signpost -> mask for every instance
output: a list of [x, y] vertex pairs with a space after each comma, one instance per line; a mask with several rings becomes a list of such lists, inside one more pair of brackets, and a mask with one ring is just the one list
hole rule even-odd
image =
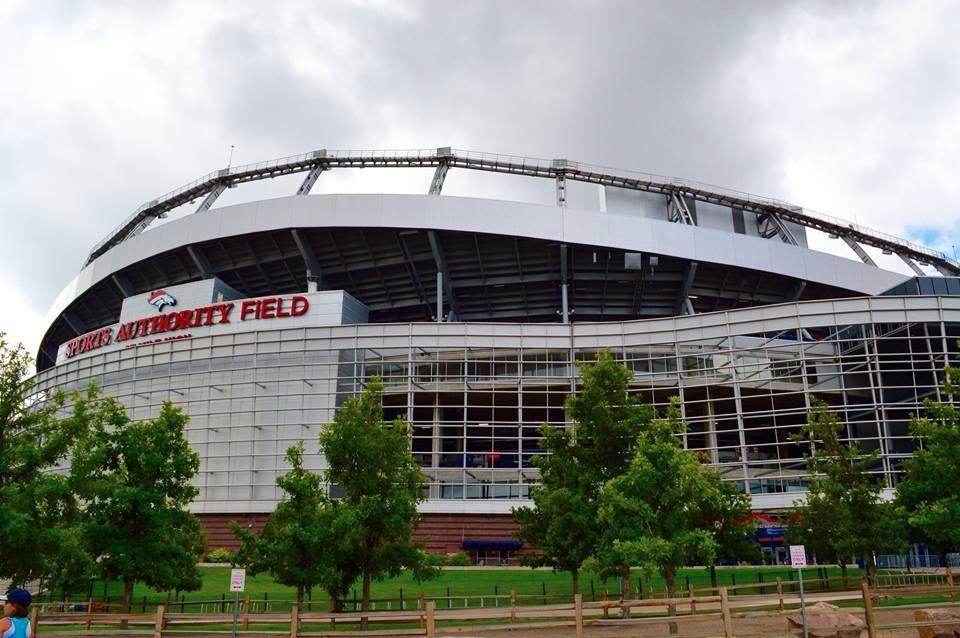
[[230, 589], [234, 594], [233, 615], [232, 638], [236, 638], [237, 634], [238, 613], [239, 603], [239, 593], [244, 591], [245, 587], [245, 569], [231, 569]]
[[802, 568], [806, 567], [807, 563], [804, 545], [792, 545], [789, 547], [791, 560], [791, 565], [797, 569], [798, 574], [801, 610], [803, 625], [803, 637], [808, 638], [808, 624], [804, 598], [804, 583], [802, 573]]

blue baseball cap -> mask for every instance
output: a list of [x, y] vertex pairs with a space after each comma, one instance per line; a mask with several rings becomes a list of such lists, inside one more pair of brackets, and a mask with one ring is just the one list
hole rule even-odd
[[24, 607], [28, 607], [32, 600], [32, 595], [26, 589], [18, 588], [7, 593], [7, 601]]

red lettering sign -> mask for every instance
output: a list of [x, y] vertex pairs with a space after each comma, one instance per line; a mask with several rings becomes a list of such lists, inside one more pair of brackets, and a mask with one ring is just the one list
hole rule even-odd
[[[80, 336], [66, 344], [65, 355], [70, 358], [82, 353], [105, 346], [113, 342], [121, 342], [146, 336], [195, 328], [201, 325], [209, 326], [215, 323], [224, 324], [230, 323], [231, 314], [236, 303], [221, 303], [194, 309], [167, 313], [120, 324], [115, 337], [110, 327]], [[280, 297], [242, 301], [240, 307], [240, 320], [245, 321], [249, 319], [267, 319], [304, 316], [309, 310], [309, 299], [299, 294], [288, 299]]]

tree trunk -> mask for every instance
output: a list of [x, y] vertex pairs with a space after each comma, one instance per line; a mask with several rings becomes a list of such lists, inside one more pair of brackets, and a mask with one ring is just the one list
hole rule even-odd
[[579, 586], [579, 569], [575, 568], [571, 570], [572, 582], [573, 593], [574, 597], [577, 593], [580, 593]]
[[332, 613], [337, 613], [341, 612], [342, 608], [342, 602], [339, 596], [335, 594], [330, 594], [331, 602], [331, 609]]
[[[363, 612], [367, 612], [369, 609], [370, 601], [371, 579], [371, 570], [369, 566], [365, 566], [363, 572], [363, 582], [362, 603], [361, 608]], [[368, 627], [368, 616], [364, 613], [361, 618], [361, 631], [367, 631]]]
[[[664, 569], [664, 573], [666, 582], [667, 596], [671, 601], [668, 605], [668, 616], [676, 616], [677, 610], [676, 604], [671, 600], [675, 598], [675, 589], [676, 569], [671, 566]], [[669, 622], [669, 630], [670, 634], [674, 634], [678, 633], [678, 625], [674, 622]]]
[[298, 585], [296, 589], [296, 603], [298, 610], [303, 610], [303, 603], [304, 593], [305, 589], [303, 585]]
[[874, 556], [872, 552], [871, 552], [866, 555], [865, 561], [868, 583], [872, 586], [876, 586], [875, 577], [876, 570], [876, 566]]
[[[129, 614], [131, 609], [132, 595], [134, 584], [134, 580], [131, 576], [124, 579], [124, 589], [122, 607], [122, 613]], [[124, 619], [121, 623], [121, 628], [125, 630], [128, 626], [128, 622]]]
[[712, 563], [709, 567], [711, 586], [713, 590], [713, 595], [717, 595], [718, 584], [717, 575], [716, 565]]
[[839, 562], [840, 567], [843, 586], [844, 590], [848, 588], [848, 583], [847, 564], [842, 558]]

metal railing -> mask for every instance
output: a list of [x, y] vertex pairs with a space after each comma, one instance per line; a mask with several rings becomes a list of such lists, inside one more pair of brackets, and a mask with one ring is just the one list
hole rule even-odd
[[230, 167], [209, 173], [140, 206], [108, 235], [94, 246], [85, 266], [114, 246], [144, 230], [154, 219], [164, 216], [166, 212], [206, 194], [221, 184], [236, 184], [306, 171], [322, 166], [326, 169], [350, 167], [435, 167], [443, 163], [451, 167], [554, 179], [560, 178], [614, 187], [666, 194], [677, 193], [701, 201], [732, 206], [756, 213], [775, 214], [786, 220], [833, 235], [847, 237], [871, 246], [937, 266], [953, 274], [960, 274], [960, 264], [943, 253], [898, 237], [776, 199], [686, 179], [589, 164], [563, 159], [544, 159], [457, 149], [442, 148], [438, 149], [368, 150], [322, 150], [255, 163]]

